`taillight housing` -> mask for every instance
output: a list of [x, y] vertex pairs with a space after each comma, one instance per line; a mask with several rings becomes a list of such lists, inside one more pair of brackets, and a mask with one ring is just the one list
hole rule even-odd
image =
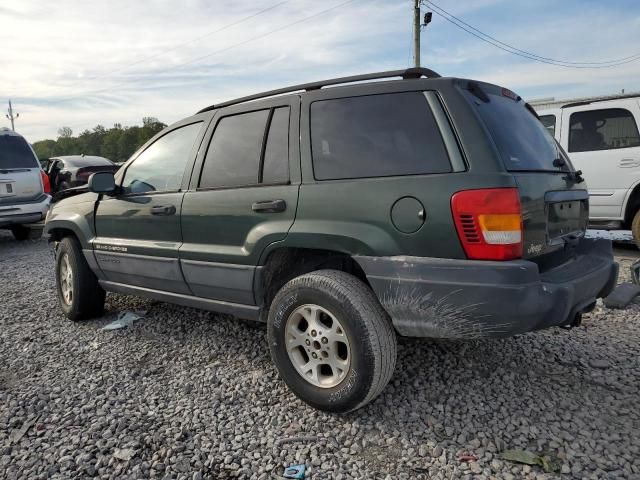
[[40, 171], [41, 177], [41, 181], [44, 193], [49, 194], [51, 193], [50, 181], [48, 176], [45, 171], [41, 170]]
[[508, 260], [521, 258], [523, 253], [523, 236], [521, 204], [517, 188], [492, 188], [461, 191], [456, 193], [452, 196], [451, 203], [452, 212], [458, 235], [466, 254], [469, 259], [485, 260]]

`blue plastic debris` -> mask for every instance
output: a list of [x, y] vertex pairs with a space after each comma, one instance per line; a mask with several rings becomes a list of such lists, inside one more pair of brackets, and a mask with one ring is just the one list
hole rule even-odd
[[293, 465], [286, 468], [284, 472], [284, 478], [295, 479], [305, 479], [305, 464], [300, 465]]

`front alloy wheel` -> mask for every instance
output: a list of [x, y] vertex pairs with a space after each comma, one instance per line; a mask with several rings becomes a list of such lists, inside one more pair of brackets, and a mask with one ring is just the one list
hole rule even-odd
[[60, 264], [59, 275], [60, 288], [63, 300], [66, 305], [71, 305], [73, 298], [73, 273], [72, 268], [69, 261], [69, 257], [68, 253], [64, 253], [61, 258]]

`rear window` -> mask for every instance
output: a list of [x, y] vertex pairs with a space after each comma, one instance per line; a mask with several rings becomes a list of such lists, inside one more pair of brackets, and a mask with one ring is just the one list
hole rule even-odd
[[514, 171], [558, 171], [558, 168], [553, 166], [553, 161], [561, 156], [555, 140], [547, 128], [527, 108], [522, 100], [510, 91], [496, 87], [474, 85], [473, 92], [467, 89], [463, 91], [468, 100], [474, 105], [492, 137], [498, 149], [507, 170]]
[[14, 135], [0, 135], [0, 169], [33, 168], [38, 168], [39, 166], [36, 158], [28, 144], [22, 137]]
[[311, 104], [310, 116], [313, 165], [315, 179], [322, 180], [442, 173], [453, 171], [437, 125], [422, 92], [404, 92], [400, 93], [375, 95], [317, 101]]

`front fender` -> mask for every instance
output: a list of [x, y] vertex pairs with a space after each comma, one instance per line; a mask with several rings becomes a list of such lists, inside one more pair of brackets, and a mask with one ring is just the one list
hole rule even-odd
[[[80, 196], [64, 201], [64, 200], [53, 205], [48, 214], [46, 220], [43, 233], [55, 237], [56, 232], [63, 231], [71, 231], [78, 239], [83, 249], [91, 248], [91, 240], [95, 237], [94, 224], [94, 216], [95, 198], [86, 198], [85, 201], [72, 201], [81, 197]], [[94, 197], [96, 194], [89, 194]]]

